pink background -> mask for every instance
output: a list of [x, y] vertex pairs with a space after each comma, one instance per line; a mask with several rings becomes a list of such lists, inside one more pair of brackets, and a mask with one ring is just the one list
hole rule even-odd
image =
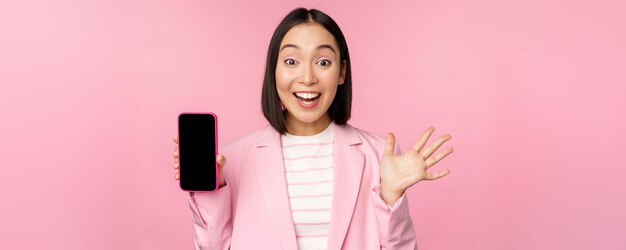
[[346, 34], [352, 58], [354, 83], [353, 126], [381, 134], [395, 132], [403, 149], [409, 148], [427, 126], [436, 126], [435, 137], [450, 132], [455, 152], [434, 169], [450, 168], [451, 175], [437, 182], [420, 183], [408, 192], [420, 249], [626, 249], [626, 162], [624, 158], [626, 118], [626, 3], [622, 1], [469, 1], [453, 0], [370, 3], [359, 1], [238, 1], [186, 0], [16, 1], [0, 1], [0, 86], [2, 177], [1, 186], [0, 249], [192, 249], [192, 216], [183, 193], [173, 179], [173, 137], [178, 113], [212, 111], [219, 114], [222, 145], [265, 124], [259, 103], [264, 60], [270, 36], [282, 17], [295, 7], [319, 8], [334, 17]]

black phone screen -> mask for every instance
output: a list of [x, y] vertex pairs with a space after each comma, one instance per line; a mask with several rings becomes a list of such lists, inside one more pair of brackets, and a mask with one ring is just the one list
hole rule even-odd
[[217, 171], [216, 156], [217, 152], [216, 129], [217, 124], [216, 117], [212, 114], [180, 114], [178, 119], [179, 129], [179, 140], [180, 182], [181, 189], [189, 191], [212, 191], [217, 189]]

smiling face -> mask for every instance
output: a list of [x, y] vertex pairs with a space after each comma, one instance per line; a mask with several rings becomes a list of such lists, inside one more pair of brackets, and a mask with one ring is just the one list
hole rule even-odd
[[285, 35], [280, 45], [275, 76], [278, 95], [286, 109], [285, 116], [286, 127], [289, 133], [299, 135], [311, 135], [323, 131], [331, 121], [328, 111], [335, 97], [338, 85], [343, 84], [345, 77], [345, 62], [340, 62], [339, 48], [335, 39], [324, 27], [316, 23], [304, 23], [292, 27]]

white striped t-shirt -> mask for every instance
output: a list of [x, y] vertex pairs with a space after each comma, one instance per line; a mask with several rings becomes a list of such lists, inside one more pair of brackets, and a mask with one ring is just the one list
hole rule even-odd
[[287, 134], [281, 136], [282, 147], [288, 192], [298, 246], [299, 250], [316, 249], [326, 249], [331, 212], [333, 184], [334, 175], [333, 170], [333, 122], [321, 133], [310, 136], [298, 136]]

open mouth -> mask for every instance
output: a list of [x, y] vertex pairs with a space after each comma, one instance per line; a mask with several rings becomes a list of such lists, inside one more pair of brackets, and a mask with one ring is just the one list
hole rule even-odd
[[312, 108], [316, 106], [319, 101], [319, 99], [321, 95], [321, 93], [313, 92], [295, 92], [294, 95], [297, 98], [298, 102], [302, 107], [307, 108]]
[[312, 102], [319, 98], [321, 95], [321, 93], [309, 92], [297, 92], [293, 94], [300, 100], [306, 102]]

